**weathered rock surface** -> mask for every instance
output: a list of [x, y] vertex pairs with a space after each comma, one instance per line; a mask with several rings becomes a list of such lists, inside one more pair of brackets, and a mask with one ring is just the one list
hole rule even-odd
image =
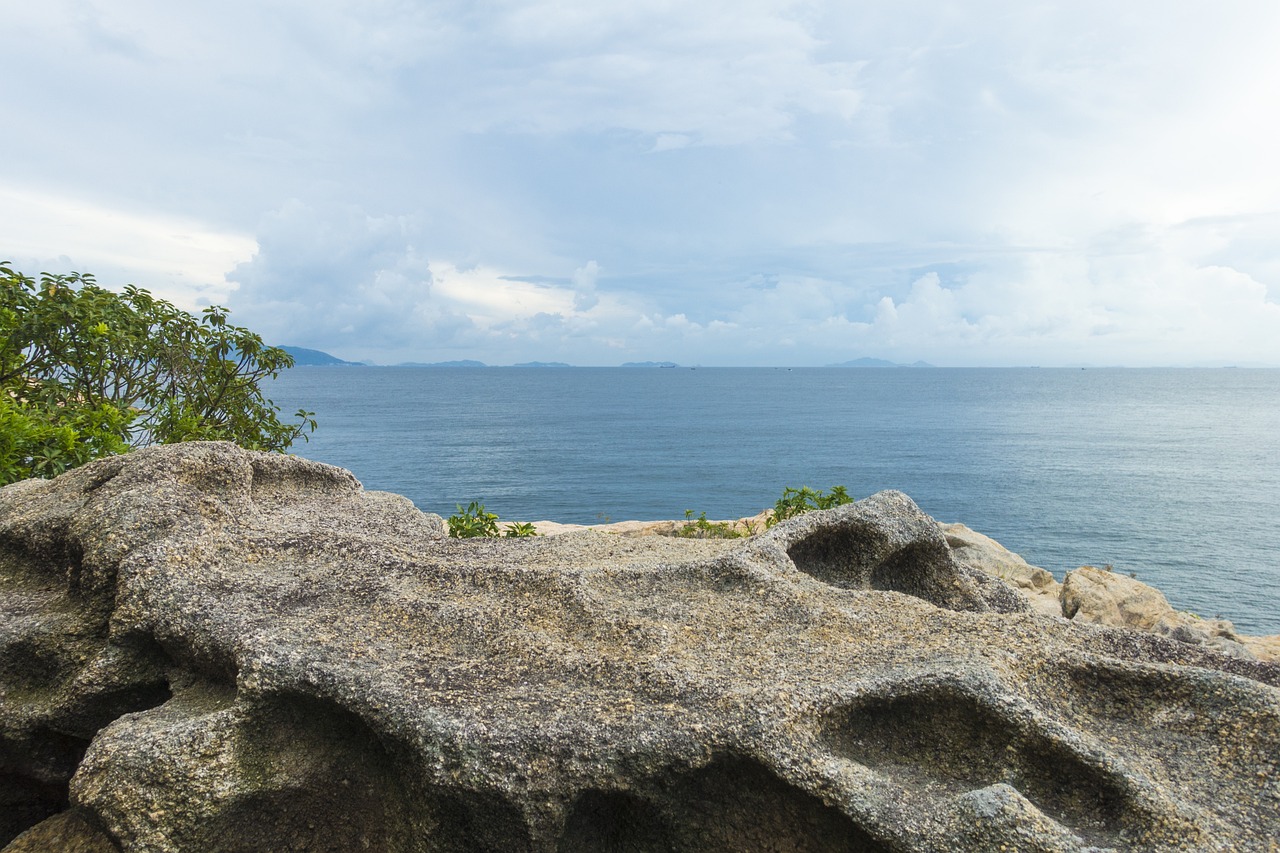
[[1280, 636], [1254, 637], [1238, 634], [1231, 622], [1221, 619], [1206, 619], [1184, 611], [1175, 610], [1159, 590], [1130, 577], [1089, 566], [1081, 567], [1068, 573], [1060, 585], [1046, 569], [1033, 566], [992, 539], [961, 524], [943, 524], [942, 528], [955, 555], [961, 562], [1006, 581], [1025, 597], [1036, 611], [1081, 622], [1153, 633], [1182, 642], [1210, 646], [1225, 654], [1280, 663]]
[[1008, 550], [998, 542], [960, 523], [942, 524], [942, 529], [953, 552], [960, 561], [1003, 580], [1022, 593], [1037, 611], [1054, 616], [1061, 616], [1060, 586], [1049, 571], [1029, 564], [1019, 555]]
[[456, 541], [402, 498], [363, 491], [349, 473], [302, 460], [251, 453], [223, 444], [187, 444], [100, 461], [50, 482], [25, 482], [0, 491], [0, 802], [15, 852], [58, 838], [87, 851], [750, 850], [1271, 850], [1280, 826], [1280, 668], [1160, 637], [1037, 615], [1011, 587], [956, 560], [938, 526], [898, 492], [787, 521], [750, 540], [629, 539], [590, 531], [543, 539]]

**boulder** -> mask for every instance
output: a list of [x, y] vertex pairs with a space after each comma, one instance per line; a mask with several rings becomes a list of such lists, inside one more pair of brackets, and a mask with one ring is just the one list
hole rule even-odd
[[453, 540], [405, 499], [364, 491], [348, 471], [213, 443], [159, 447], [93, 463], [56, 479], [0, 489], [0, 801], [14, 852], [62, 837], [93, 851], [324, 851], [833, 850], [896, 851], [1266, 849], [1280, 831], [1280, 667], [1149, 634], [1038, 616], [1010, 586], [956, 559], [939, 526], [899, 492], [788, 520], [745, 541], [622, 537], [590, 531], [527, 539]]
[[1085, 622], [1150, 631], [1155, 629], [1163, 617], [1173, 611], [1165, 596], [1156, 589], [1129, 577], [1091, 566], [1083, 566], [1067, 574], [1061, 589], [1062, 612], [1067, 618]]
[[1060, 586], [1048, 570], [1028, 564], [1021, 556], [1008, 550], [997, 541], [960, 523], [942, 524], [946, 539], [957, 559], [974, 568], [999, 578], [1012, 586], [1025, 597], [1036, 611], [1053, 616], [1061, 616]]
[[[1077, 621], [1156, 633], [1181, 642], [1212, 646], [1223, 653], [1252, 658], [1257, 656], [1235, 631], [1231, 622], [1220, 619], [1208, 620], [1186, 612], [1174, 610], [1160, 591], [1133, 578], [1091, 566], [1084, 566], [1068, 573], [1061, 587], [1061, 608], [1066, 617]], [[1276, 638], [1249, 638], [1264, 658], [1273, 659], [1269, 642]]]

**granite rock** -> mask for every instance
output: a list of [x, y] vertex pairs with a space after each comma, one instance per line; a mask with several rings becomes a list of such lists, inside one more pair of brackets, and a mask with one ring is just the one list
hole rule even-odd
[[941, 525], [948, 543], [957, 558], [968, 565], [1001, 579], [1023, 594], [1036, 611], [1053, 616], [1061, 616], [1060, 586], [1049, 571], [1029, 564], [1019, 555], [1008, 550], [997, 541], [960, 523]]
[[747, 540], [632, 538], [587, 531], [549, 538], [457, 541], [403, 498], [364, 491], [347, 471], [216, 443], [159, 447], [93, 463], [50, 482], [24, 482], [0, 491], [0, 799], [15, 852], [62, 833], [91, 850], [154, 851], [1002, 850], [1267, 850], [1280, 830], [1280, 667], [1155, 635], [1040, 616], [1008, 585], [956, 559], [941, 530], [904, 495], [888, 491], [840, 508], [791, 519]]

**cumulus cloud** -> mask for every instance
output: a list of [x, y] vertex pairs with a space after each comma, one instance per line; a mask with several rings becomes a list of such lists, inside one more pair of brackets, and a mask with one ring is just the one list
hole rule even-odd
[[186, 217], [115, 208], [84, 199], [0, 184], [0, 234], [4, 235], [0, 254], [28, 273], [81, 271], [93, 273], [104, 286], [119, 287], [132, 282], [190, 311], [227, 300], [229, 289], [224, 279], [225, 270], [253, 253], [253, 238]]
[[415, 248], [416, 226], [410, 217], [370, 216], [357, 207], [345, 205], [314, 207], [293, 199], [264, 218], [257, 234], [258, 251], [227, 275], [238, 288], [229, 302], [239, 321], [249, 324], [274, 343], [329, 347], [342, 352], [395, 352], [412, 348], [430, 337], [451, 340], [473, 325], [467, 316], [431, 300], [433, 277], [429, 261]]
[[859, 335], [867, 348], [959, 364], [993, 364], [1074, 363], [1147, 365], [1176, 364], [1268, 363], [1275, 358], [1266, 340], [1280, 332], [1280, 305], [1269, 299], [1266, 286], [1235, 269], [1200, 265], [1165, 254], [1099, 257], [1045, 253], [1022, 258], [947, 284], [934, 272], [917, 279], [903, 298], [882, 297]]
[[227, 276], [236, 289], [229, 302], [238, 322], [251, 326], [271, 342], [320, 348], [348, 358], [383, 363], [418, 360], [451, 360], [462, 350], [474, 350], [499, 363], [540, 358], [549, 349], [561, 354], [570, 339], [591, 339], [598, 326], [597, 315], [610, 324], [631, 313], [619, 299], [603, 299], [595, 290], [600, 267], [593, 260], [576, 269], [568, 282], [529, 280], [483, 265], [464, 266], [427, 258], [417, 246], [424, 236], [422, 226], [414, 217], [370, 214], [353, 205], [311, 205], [293, 199], [261, 220], [256, 253]]

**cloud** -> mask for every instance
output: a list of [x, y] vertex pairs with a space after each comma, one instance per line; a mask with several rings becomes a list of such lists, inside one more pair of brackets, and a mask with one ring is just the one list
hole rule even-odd
[[132, 211], [99, 205], [94, 202], [0, 183], [0, 233], [5, 236], [0, 252], [30, 275], [40, 271], [59, 272], [79, 271], [93, 273], [103, 286], [118, 287], [133, 282], [189, 311], [225, 301], [229, 293], [223, 272], [253, 252], [253, 238], [186, 217]]
[[510, 0], [471, 7], [390, 0], [159, 6], [137, 0], [52, 0], [18, 5], [6, 14], [9, 60], [24, 80], [3, 90], [12, 132], [0, 140], [0, 255], [48, 266], [65, 263], [197, 303], [221, 301], [270, 338], [382, 361], [474, 357], [493, 362], [551, 359], [587, 363], [668, 358], [706, 363], [819, 363], [866, 355], [955, 363], [1264, 360], [1276, 337], [1274, 306], [1280, 298], [1280, 164], [1271, 151], [1280, 132], [1280, 64], [1273, 49], [1280, 7], [1258, 0], [1213, 7], [1187, 2], [1038, 4], [796, 0], [600, 3], [583, 0]]
[[540, 357], [538, 347], [560, 348], [565, 340], [589, 336], [597, 323], [584, 317], [587, 311], [606, 319], [628, 314], [617, 299], [603, 299], [595, 290], [600, 267], [593, 260], [576, 269], [568, 282], [534, 281], [487, 266], [461, 266], [446, 260], [429, 260], [417, 247], [424, 237], [422, 224], [412, 216], [372, 215], [353, 205], [312, 205], [293, 199], [260, 222], [257, 253], [227, 276], [236, 288], [229, 303], [237, 322], [256, 329], [270, 342], [314, 347], [355, 359], [386, 363], [414, 360], [448, 360], [464, 349], [484, 349], [487, 358], [510, 362]]
[[652, 153], [677, 150], [688, 147], [694, 141], [692, 137], [686, 134], [680, 133], [660, 133], [655, 137], [651, 151]]
[[599, 302], [599, 298], [595, 291], [596, 281], [600, 271], [597, 263], [593, 260], [575, 270], [573, 277], [573, 284], [575, 292], [574, 311], [584, 312], [594, 308]]
[[238, 322], [251, 326], [274, 344], [321, 345], [344, 352], [392, 353], [410, 349], [431, 337], [452, 340], [473, 325], [467, 316], [431, 300], [434, 277], [428, 260], [415, 248], [416, 223], [409, 217], [371, 216], [355, 206], [310, 206], [294, 199], [262, 219], [258, 234], [258, 250], [250, 260], [237, 266], [227, 277], [239, 287], [229, 302]]
[[1280, 303], [1269, 299], [1266, 286], [1236, 269], [1201, 265], [1161, 254], [1095, 257], [1046, 253], [1020, 259], [948, 284], [933, 272], [916, 279], [905, 298], [882, 297], [860, 336], [868, 348], [957, 364], [1120, 363], [1128, 365], [1254, 363], [1274, 362], [1274, 352], [1266, 341], [1280, 333]]
[[858, 108], [858, 63], [820, 57], [825, 45], [805, 20], [806, 9], [783, 1], [673, 3], [668, 0], [642, 0], [622, 7], [583, 2], [540, 1], [508, 4], [493, 15], [479, 17], [466, 37], [483, 50], [469, 52], [471, 56], [502, 57], [485, 68], [484, 96], [465, 110], [475, 129], [503, 128], [538, 133], [563, 133], [581, 130], [624, 129], [652, 135], [657, 151], [695, 139], [702, 144], [728, 144], [788, 138], [797, 115], [816, 114], [848, 119]]

